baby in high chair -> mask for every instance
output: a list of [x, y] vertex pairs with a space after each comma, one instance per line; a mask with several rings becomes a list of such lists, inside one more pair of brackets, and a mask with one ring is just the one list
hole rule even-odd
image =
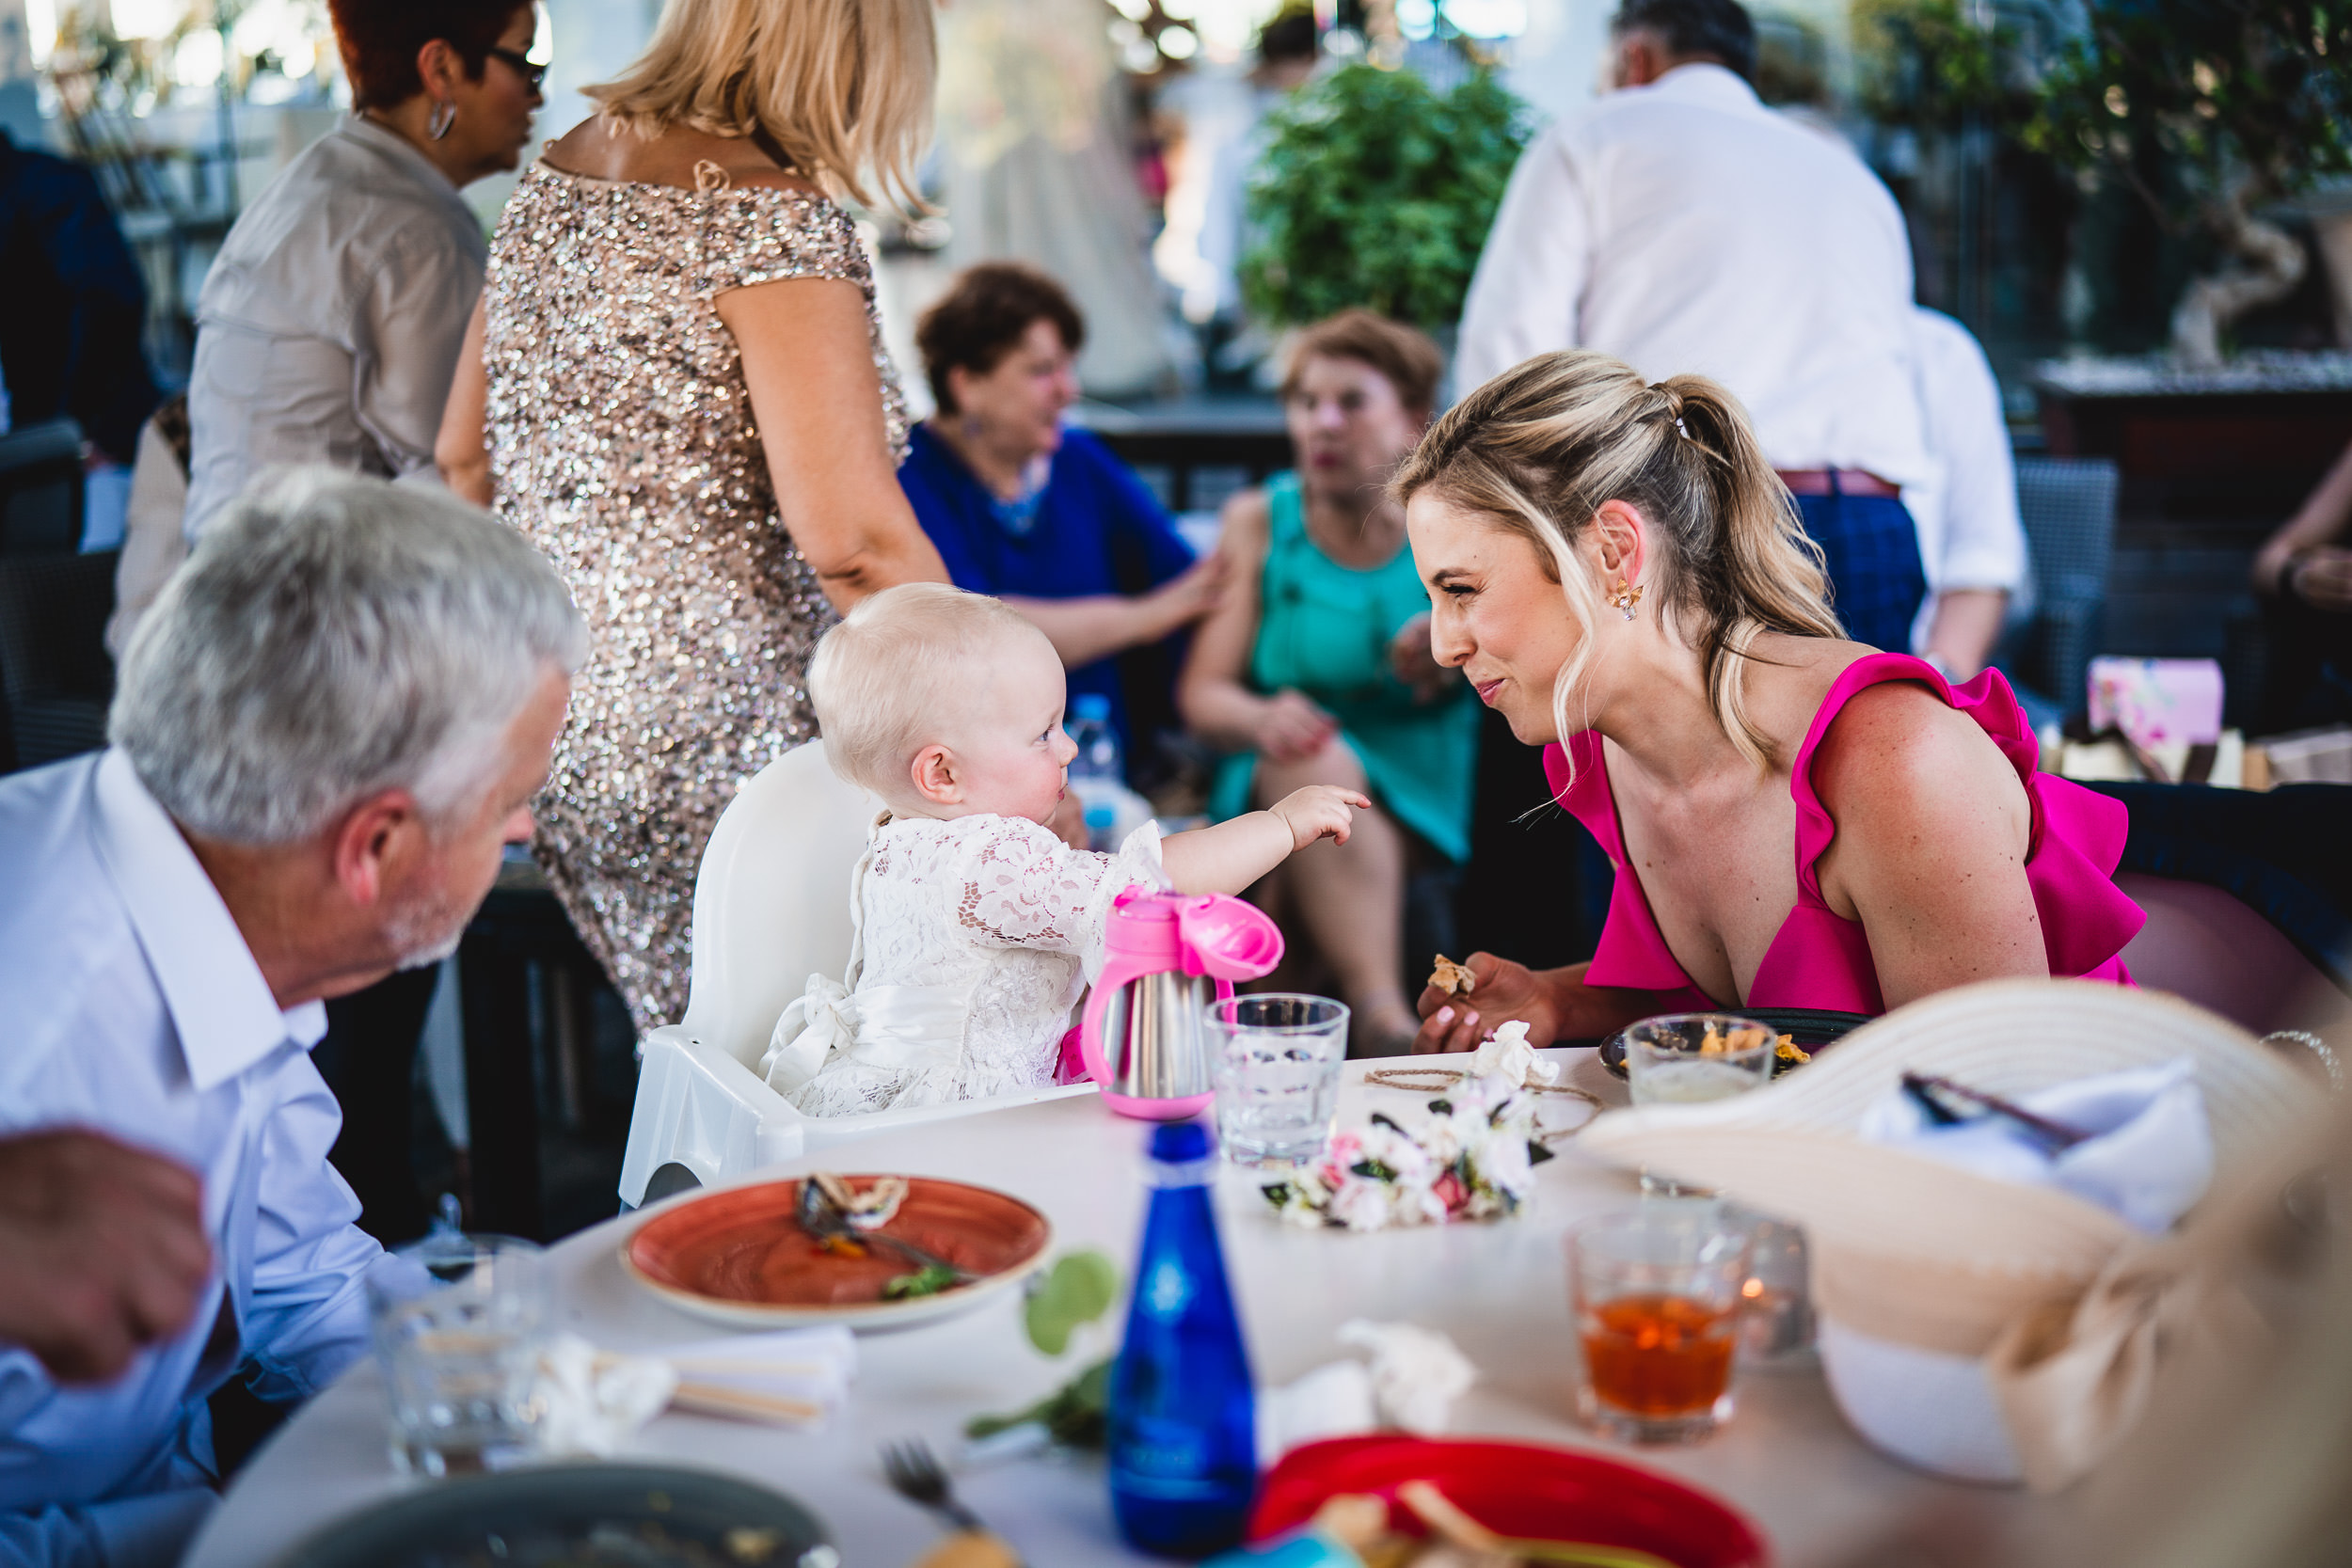
[[1344, 844], [1363, 796], [1327, 785], [1303, 787], [1266, 810], [1164, 838], [1148, 823], [1112, 854], [1073, 849], [1044, 825], [1055, 814], [1076, 747], [1062, 731], [1065, 673], [1046, 637], [998, 600], [935, 584], [908, 584], [868, 597], [819, 641], [808, 679], [830, 766], [885, 802], [850, 880], [853, 946], [843, 980], [817, 974], [779, 1020], [761, 1070], [806, 1116], [834, 1116], [931, 1104], [1052, 1085], [1072, 1008], [1103, 961], [1103, 932], [1113, 899], [1129, 885], [1236, 895], [1296, 851], [1327, 836]]

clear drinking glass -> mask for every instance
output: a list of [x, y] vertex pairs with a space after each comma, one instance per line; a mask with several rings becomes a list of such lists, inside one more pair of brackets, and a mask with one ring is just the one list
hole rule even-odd
[[1224, 998], [1208, 1006], [1206, 1019], [1219, 1139], [1226, 1157], [1237, 1163], [1304, 1164], [1321, 1155], [1331, 1133], [1346, 1045], [1349, 1008], [1335, 1000], [1304, 994], [1264, 993]]
[[422, 1267], [434, 1284], [421, 1295], [408, 1271], [379, 1269], [369, 1280], [372, 1336], [389, 1396], [391, 1460], [399, 1470], [437, 1477], [500, 1468], [530, 1454], [537, 1447], [532, 1386], [548, 1314], [543, 1254], [535, 1244], [518, 1239], [438, 1229], [397, 1255]]
[[[1659, 1016], [1639, 1022], [1624, 1030], [1625, 1060], [1631, 1099], [1637, 1104], [1700, 1103], [1732, 1097], [1769, 1083], [1777, 1036], [1755, 1022], [1720, 1012]], [[1654, 1176], [1645, 1167], [1639, 1178], [1645, 1195], [1706, 1196], [1705, 1189], [1686, 1186]], [[1760, 1043], [1732, 1044], [1760, 1037]]]
[[1809, 1293], [1808, 1257], [1804, 1232], [1799, 1227], [1731, 1205], [1726, 1220], [1746, 1229], [1750, 1243], [1749, 1275], [1742, 1288], [1744, 1305], [1740, 1336], [1741, 1365], [1769, 1368], [1808, 1363], [1814, 1338], [1814, 1321]]
[[[1632, 1101], [1638, 1104], [1703, 1102], [1730, 1098], [1769, 1082], [1777, 1037], [1773, 1032], [1749, 1020], [1720, 1013], [1689, 1013], [1646, 1019], [1625, 1029], [1626, 1063]], [[1756, 1042], [1734, 1046], [1739, 1039]]]
[[1629, 1212], [1589, 1222], [1570, 1232], [1567, 1243], [1569, 1283], [1584, 1364], [1579, 1388], [1580, 1413], [1597, 1429], [1623, 1440], [1649, 1443], [1689, 1442], [1706, 1436], [1732, 1415], [1731, 1369], [1740, 1333], [1749, 1255], [1749, 1233], [1709, 1200], [1652, 1199]]

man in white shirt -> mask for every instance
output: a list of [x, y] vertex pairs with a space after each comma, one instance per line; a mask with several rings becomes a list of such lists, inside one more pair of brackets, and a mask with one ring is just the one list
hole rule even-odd
[[1544, 132], [1520, 159], [1490, 232], [1466, 304], [1454, 372], [1464, 390], [1536, 354], [1581, 346], [1616, 355], [1651, 380], [1694, 372], [1723, 382], [1740, 399], [1827, 557], [1836, 610], [1854, 638], [1902, 651], [1926, 587], [1915, 530], [1899, 500], [1902, 489], [1931, 478], [1909, 354], [1913, 278], [1907, 233], [1893, 198], [1850, 150], [1774, 113], [1752, 90], [1755, 27], [1736, 0], [1627, 0], [1613, 20], [1613, 91], [1589, 109]]
[[2013, 458], [1998, 383], [1980, 346], [1961, 322], [1927, 308], [1915, 308], [1910, 318], [1923, 425], [1935, 469], [1932, 479], [1906, 493], [1905, 503], [1916, 521], [1930, 594], [1914, 628], [1913, 648], [1957, 681], [1972, 677], [1987, 665], [2002, 632], [2010, 600], [2026, 588], [2028, 555], [2018, 505]]
[[111, 750], [0, 781], [0, 1133], [87, 1129], [178, 1164], [199, 1179], [209, 1268], [185, 1325], [137, 1353], [119, 1379], [99, 1386], [64, 1386], [29, 1346], [0, 1345], [0, 1564], [170, 1564], [213, 1503], [214, 1463], [206, 1399], [234, 1375], [275, 1402], [305, 1398], [338, 1374], [367, 1344], [363, 1277], [389, 1262], [354, 1223], [358, 1203], [326, 1161], [341, 1118], [307, 1053], [324, 1028], [323, 1002], [449, 952], [495, 876], [504, 844], [525, 838], [586, 632], [553, 568], [522, 538], [453, 499], [310, 469], [291, 474], [225, 511], [133, 638], [110, 721]]

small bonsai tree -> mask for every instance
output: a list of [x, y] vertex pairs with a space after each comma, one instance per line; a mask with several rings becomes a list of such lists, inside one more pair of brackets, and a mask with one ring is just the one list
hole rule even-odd
[[1454, 323], [1510, 172], [1530, 134], [1525, 106], [1484, 71], [1441, 96], [1414, 72], [1355, 63], [1305, 87], [1269, 118], [1267, 145], [1251, 179], [1247, 212], [1257, 235], [1241, 266], [1245, 302], [1260, 319], [1277, 326], [1313, 321], [1356, 305], [1427, 328]]
[[2122, 180], [2175, 231], [2201, 229], [2218, 242], [2231, 261], [2221, 272], [2192, 280], [2171, 317], [2172, 352], [2186, 365], [2208, 367], [2220, 363], [2223, 333], [2239, 316], [2293, 290], [2308, 263], [2296, 237], [2260, 215], [2264, 209], [2352, 166], [2352, 4], [2330, 0], [2087, 0], [2088, 30], [2061, 49], [2042, 78], [2037, 114], [2025, 132], [2029, 145], [2070, 166]]

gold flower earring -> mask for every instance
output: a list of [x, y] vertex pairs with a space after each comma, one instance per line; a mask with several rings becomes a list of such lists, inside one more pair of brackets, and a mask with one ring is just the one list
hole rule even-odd
[[1630, 622], [1636, 619], [1636, 609], [1645, 593], [1642, 586], [1629, 583], [1628, 579], [1622, 577], [1609, 601], [1621, 611], [1625, 620]]

